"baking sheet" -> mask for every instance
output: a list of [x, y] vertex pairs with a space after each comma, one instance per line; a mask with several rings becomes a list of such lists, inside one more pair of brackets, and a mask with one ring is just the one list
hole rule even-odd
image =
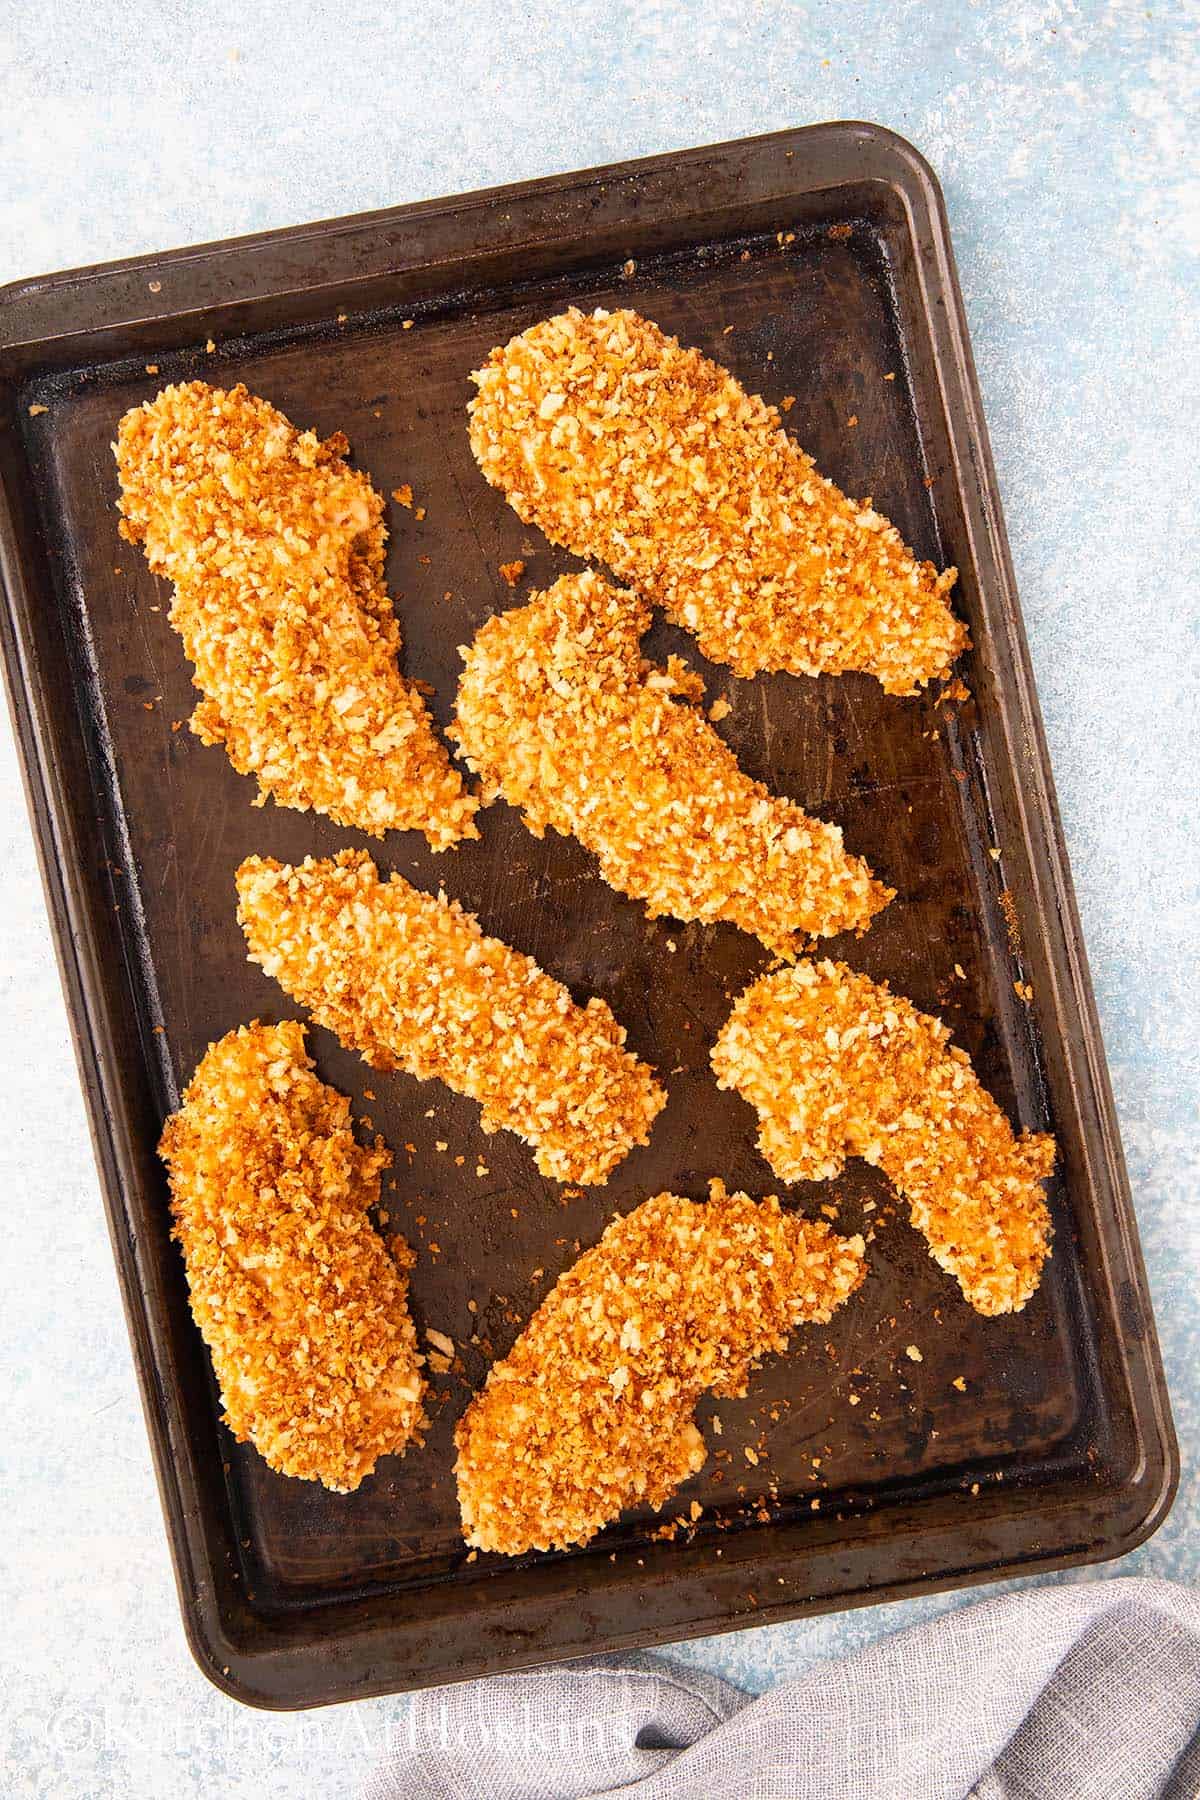
[[[937, 186], [911, 147], [875, 127], [840, 124], [21, 285], [2, 296], [5, 649], [12, 697], [191, 1643], [213, 1679], [254, 1704], [310, 1705], [1117, 1553], [1151, 1530], [1170, 1504], [1176, 1453]], [[806, 1211], [834, 1200], [845, 1230], [874, 1228], [870, 1282], [829, 1327], [797, 1334], [739, 1402], [723, 1402], [708, 1464], [662, 1515], [630, 1515], [585, 1550], [512, 1562], [467, 1555], [458, 1531], [450, 1441], [461, 1407], [556, 1278], [613, 1214], [664, 1188], [703, 1197], [712, 1174], [755, 1195], [780, 1189], [755, 1149], [752, 1111], [712, 1082], [707, 1053], [736, 993], [769, 962], [760, 945], [734, 930], [655, 921], [600, 882], [580, 846], [551, 834], [537, 842], [502, 803], [481, 815], [482, 841], [435, 857], [413, 833], [373, 841], [316, 816], [251, 806], [255, 785], [182, 728], [196, 696], [166, 616], [170, 592], [117, 535], [111, 442], [120, 413], [171, 379], [243, 380], [304, 427], [347, 433], [355, 460], [385, 493], [407, 482], [426, 517], [392, 507], [388, 576], [405, 637], [404, 670], [431, 685], [438, 722], [451, 714], [461, 643], [514, 598], [498, 568], [523, 559], [522, 592], [578, 565], [519, 521], [474, 468], [464, 427], [469, 375], [494, 345], [568, 303], [635, 306], [775, 402], [794, 395], [786, 425], [845, 491], [874, 498], [920, 555], [961, 569], [955, 599], [976, 644], [960, 665], [969, 701], [892, 700], [869, 677], [735, 679], [660, 621], [646, 651], [678, 651], [731, 706], [719, 729], [752, 774], [844, 827], [847, 843], [900, 892], [865, 937], [828, 946], [943, 1017], [1017, 1127], [1055, 1130], [1063, 1159], [1050, 1193], [1057, 1243], [1039, 1293], [1016, 1318], [981, 1320], [933, 1263], [877, 1172], [852, 1164], [841, 1182], [783, 1190]], [[475, 1106], [437, 1087], [369, 1070], [321, 1029], [309, 1032], [320, 1075], [347, 1093], [396, 1154], [391, 1219], [417, 1249], [413, 1312], [461, 1346], [461, 1373], [438, 1381], [430, 1441], [344, 1497], [277, 1476], [220, 1426], [212, 1370], [191, 1321], [153, 1144], [207, 1042], [244, 1020], [297, 1015], [278, 988], [245, 960], [232, 879], [244, 855], [329, 855], [349, 843], [429, 890], [440, 884], [579, 995], [602, 994], [671, 1091], [667, 1111], [606, 1187], [566, 1201], [515, 1138], [480, 1134]], [[696, 1499], [704, 1515], [666, 1539], [657, 1530]]]

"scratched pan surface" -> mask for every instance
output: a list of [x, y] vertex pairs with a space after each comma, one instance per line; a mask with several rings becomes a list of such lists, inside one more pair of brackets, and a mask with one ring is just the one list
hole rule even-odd
[[[867, 126], [814, 129], [23, 285], [3, 296], [5, 635], [11, 690], [189, 1635], [206, 1672], [240, 1698], [269, 1706], [307, 1705], [1118, 1553], [1152, 1530], [1171, 1501], [1176, 1453], [936, 183], [903, 141]], [[385, 492], [409, 482], [425, 518], [393, 506], [388, 572], [403, 628], [405, 671], [430, 685], [437, 720], [450, 716], [462, 642], [513, 598], [498, 565], [523, 559], [522, 593], [574, 565], [513, 515], [475, 470], [464, 429], [469, 373], [495, 344], [569, 302], [636, 306], [776, 402], [795, 396], [786, 423], [830, 476], [887, 511], [919, 553], [962, 570], [956, 597], [976, 644], [961, 664], [970, 699], [888, 699], [869, 678], [736, 680], [661, 623], [648, 648], [679, 651], [731, 705], [719, 729], [752, 773], [831, 820], [899, 893], [866, 938], [829, 947], [943, 1016], [1015, 1123], [1057, 1132], [1063, 1159], [1051, 1192], [1056, 1250], [1040, 1291], [1018, 1318], [981, 1320], [932, 1262], [875, 1171], [785, 1190], [788, 1204], [870, 1233], [870, 1281], [829, 1328], [799, 1334], [738, 1403], [723, 1402], [707, 1465], [660, 1518], [632, 1514], [584, 1551], [511, 1563], [466, 1555], [458, 1533], [450, 1440], [462, 1406], [555, 1279], [612, 1215], [666, 1187], [702, 1198], [711, 1175], [758, 1195], [780, 1187], [756, 1152], [750, 1109], [715, 1088], [706, 1059], [733, 997], [768, 961], [745, 935], [657, 920], [602, 885], [584, 851], [554, 834], [537, 843], [503, 804], [482, 816], [482, 841], [436, 858], [413, 833], [371, 842], [316, 816], [253, 806], [253, 784], [182, 728], [195, 698], [161, 585], [117, 535], [111, 443], [120, 413], [171, 379], [243, 380], [302, 426], [348, 434], [356, 460]], [[246, 958], [234, 914], [233, 870], [246, 854], [325, 855], [366, 844], [384, 868], [453, 894], [575, 992], [604, 996], [671, 1093], [655, 1132], [602, 1189], [568, 1199], [511, 1136], [482, 1137], [475, 1106], [404, 1076], [372, 1073], [321, 1029], [309, 1035], [321, 1075], [346, 1091], [395, 1152], [390, 1218], [415, 1246], [414, 1313], [460, 1347], [454, 1373], [436, 1379], [430, 1440], [344, 1497], [275, 1475], [221, 1426], [211, 1370], [190, 1318], [154, 1142], [207, 1043], [245, 1020], [297, 1012]]]

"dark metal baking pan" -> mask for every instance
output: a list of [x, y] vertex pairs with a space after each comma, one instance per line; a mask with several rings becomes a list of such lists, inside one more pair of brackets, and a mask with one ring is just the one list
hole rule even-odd
[[[10, 694], [188, 1632], [205, 1671], [239, 1699], [279, 1708], [311, 1705], [1112, 1556], [1148, 1535], [1171, 1503], [1177, 1460], [1129, 1197], [940, 196], [931, 171], [905, 142], [871, 125], [840, 123], [14, 285], [0, 308], [3, 631]], [[703, 1197], [710, 1174], [757, 1194], [779, 1187], [755, 1151], [750, 1109], [714, 1087], [706, 1056], [732, 996], [767, 960], [748, 937], [657, 920], [606, 888], [573, 842], [533, 839], [503, 805], [485, 814], [482, 841], [436, 859], [411, 835], [384, 839], [377, 859], [428, 887], [441, 883], [576, 992], [602, 994], [670, 1085], [670, 1107], [607, 1188], [565, 1203], [516, 1139], [481, 1139], [474, 1107], [404, 1077], [373, 1074], [320, 1030], [310, 1034], [321, 1074], [349, 1093], [398, 1154], [392, 1216], [416, 1246], [415, 1312], [462, 1345], [463, 1377], [446, 1381], [431, 1440], [345, 1497], [276, 1476], [220, 1426], [211, 1367], [190, 1316], [155, 1147], [162, 1121], [209, 1040], [246, 1019], [294, 1014], [246, 958], [234, 914], [233, 869], [251, 851], [293, 859], [363, 840], [319, 817], [251, 806], [252, 784], [182, 729], [194, 698], [163, 590], [117, 533], [111, 440], [121, 412], [172, 379], [244, 380], [304, 426], [341, 431], [384, 492], [408, 481], [427, 515], [397, 511], [389, 555], [410, 674], [431, 684], [442, 723], [452, 707], [460, 643], [512, 596], [497, 570], [517, 558], [539, 586], [571, 563], [518, 521], [473, 467], [463, 419], [470, 372], [493, 345], [567, 303], [633, 304], [772, 399], [796, 396], [787, 424], [845, 490], [874, 497], [922, 555], [960, 568], [956, 599], [976, 645], [961, 665], [970, 701], [891, 700], [868, 678], [734, 680], [663, 624], [651, 648], [679, 650], [733, 707], [721, 728], [751, 770], [832, 820], [900, 893], [864, 940], [832, 947], [943, 1015], [1015, 1122], [1056, 1132], [1055, 1253], [1039, 1293], [1020, 1316], [986, 1321], [968, 1309], [864, 1165], [832, 1189], [792, 1189], [790, 1202], [809, 1209], [836, 1198], [845, 1227], [876, 1223], [869, 1283], [827, 1330], [800, 1335], [723, 1414], [708, 1466], [684, 1493], [705, 1508], [699, 1524], [664, 1540], [654, 1518], [630, 1516], [582, 1552], [510, 1562], [467, 1557], [457, 1531], [450, 1434], [467, 1396], [558, 1274], [612, 1214], [665, 1187]]]

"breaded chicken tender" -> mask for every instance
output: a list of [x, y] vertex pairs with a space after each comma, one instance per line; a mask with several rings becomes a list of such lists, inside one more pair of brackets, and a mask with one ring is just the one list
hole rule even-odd
[[391, 1256], [368, 1216], [391, 1158], [380, 1140], [365, 1148], [353, 1136], [349, 1101], [318, 1079], [304, 1047], [305, 1026], [293, 1021], [235, 1029], [209, 1048], [161, 1138], [160, 1152], [169, 1169], [174, 1230], [184, 1255], [194, 1317], [211, 1354], [227, 1423], [239, 1441], [250, 1440], [272, 1469], [346, 1493], [356, 1488], [383, 1456], [402, 1453], [424, 1428], [422, 1359], [407, 1302], [407, 1271], [414, 1259], [402, 1239], [393, 1238]]
[[652, 618], [646, 601], [613, 589], [592, 572], [565, 576], [529, 603], [486, 622], [467, 651], [452, 734], [482, 781], [486, 798], [501, 793], [539, 837], [547, 826], [574, 836], [598, 857], [601, 875], [617, 890], [646, 901], [649, 915], [735, 923], [781, 954], [795, 953], [805, 937], [864, 928], [892, 896], [862, 860], [845, 852], [840, 827], [816, 820], [742, 772], [734, 754], [693, 704], [700, 682], [674, 657], [665, 670], [642, 662], [639, 643]]
[[644, 1144], [666, 1097], [646, 1065], [624, 1048], [626, 1034], [604, 1001], [593, 997], [582, 1007], [529, 957], [483, 933], [476, 919], [455, 902], [419, 892], [397, 874], [384, 883], [367, 854], [346, 850], [334, 860], [306, 859], [298, 868], [251, 856], [237, 871], [239, 915], [252, 960], [374, 1068], [403, 1070], [422, 1079], [437, 1079], [481, 1103], [483, 1132], [509, 1129], [532, 1146], [540, 1173], [561, 1181], [600, 1186], [635, 1144]]
[[237, 772], [257, 776], [261, 801], [324, 812], [338, 823], [378, 835], [389, 829], [419, 829], [438, 850], [477, 835], [476, 806], [435, 733], [420, 692], [399, 673], [400, 632], [384, 582], [384, 502], [365, 475], [346, 466], [347, 441], [340, 433], [322, 442], [240, 384], [228, 392], [193, 382], [166, 388], [153, 400], [124, 414], [114, 449], [121, 479], [122, 535], [143, 546], [150, 568], [176, 586], [170, 617], [195, 668], [194, 683], [204, 696], [192, 716], [191, 727], [206, 744], [223, 743]]
[[777, 409], [745, 391], [729, 372], [630, 310], [584, 313], [572, 307], [497, 348], [474, 378], [479, 390], [469, 407], [471, 446], [486, 480], [504, 492], [519, 517], [580, 556], [598, 559], [695, 634], [704, 655], [747, 677], [768, 669], [810, 675], [858, 670], [875, 675], [888, 693], [907, 694], [945, 674], [969, 639], [944, 598], [957, 576], [915, 559], [894, 527], [872, 507], [844, 496], [783, 431]]
[[457, 1480], [464, 1535], [472, 1546], [512, 1555], [584, 1544], [628, 1506], [660, 1507], [705, 1462], [705, 1444], [692, 1415], [703, 1392], [740, 1397], [764, 1354], [784, 1349], [788, 1334], [800, 1323], [825, 1323], [859, 1286], [864, 1276], [864, 1240], [839, 1238], [824, 1224], [784, 1213], [774, 1197], [757, 1202], [715, 1183], [707, 1206], [664, 1192], [608, 1226], [598, 1243], [561, 1277], [506, 1357], [496, 1364], [457, 1427]]
[[967, 1301], [984, 1316], [1020, 1311], [1037, 1287], [1049, 1247], [1051, 1223], [1042, 1184], [1052, 1172], [1056, 1145], [1049, 1134], [1015, 1134], [999, 1107], [980, 1084], [964, 1051], [950, 1044], [948, 1028], [881, 984], [838, 963], [804, 961], [755, 981], [739, 998], [710, 1055], [720, 1087], [736, 1089], [759, 1112], [759, 1149], [784, 1182], [837, 1177], [848, 1155], [860, 1156], [884, 1171], [909, 1205], [912, 1224], [925, 1236], [934, 1260], [957, 1280]]

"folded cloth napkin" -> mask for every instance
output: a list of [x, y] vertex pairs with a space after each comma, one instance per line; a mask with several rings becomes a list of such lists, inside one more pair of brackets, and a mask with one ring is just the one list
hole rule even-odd
[[894, 1635], [843, 1661], [824, 1662], [755, 1700], [715, 1677], [647, 1656], [591, 1660], [419, 1694], [394, 1729], [391, 1754], [363, 1789], [362, 1800], [572, 1800], [611, 1794], [631, 1800], [1193, 1800], [1200, 1796], [1200, 1594], [1159, 1580], [1119, 1579], [1006, 1594]]

